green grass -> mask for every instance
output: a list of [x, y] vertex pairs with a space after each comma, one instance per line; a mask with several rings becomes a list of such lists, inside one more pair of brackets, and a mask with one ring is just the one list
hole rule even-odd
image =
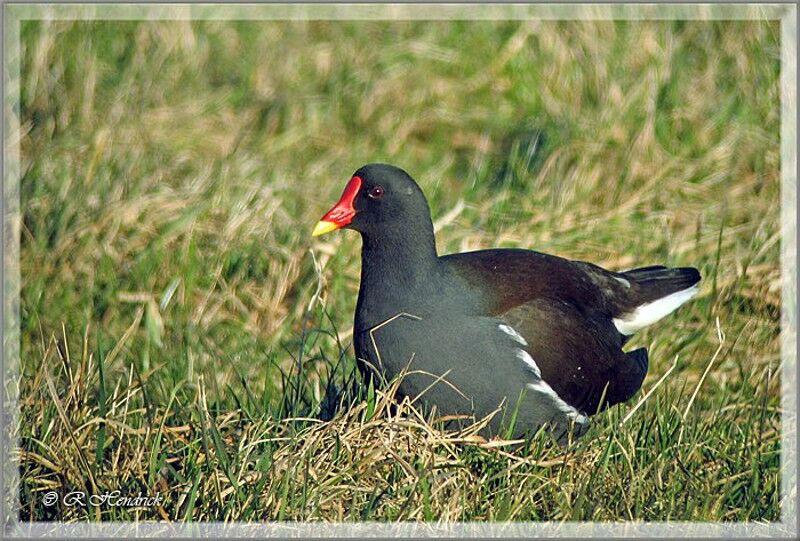
[[[631, 520], [776, 521], [780, 515], [779, 26], [775, 23], [739, 21], [581, 22], [73, 22], [23, 23], [20, 115], [22, 124], [21, 237], [20, 514], [21, 520], [327, 520]], [[642, 396], [597, 417], [587, 436], [565, 449], [540, 434], [519, 447], [443, 430], [407, 403], [392, 412], [385, 395], [362, 387], [354, 369], [350, 336], [358, 282], [360, 241], [349, 231], [312, 240], [310, 230], [358, 166], [375, 160], [398, 164], [417, 178], [430, 199], [441, 253], [497, 246], [531, 248], [618, 269], [651, 264], [696, 265], [705, 277], [701, 294], [676, 314], [634, 337], [630, 347], [648, 346], [652, 367], [643, 391], [650, 391], [675, 360], [675, 368], [631, 416], [624, 419]], [[161, 509], [45, 507], [42, 494], [82, 490], [165, 495]], [[335, 385], [352, 405], [325, 423], [313, 419], [328, 388]]]

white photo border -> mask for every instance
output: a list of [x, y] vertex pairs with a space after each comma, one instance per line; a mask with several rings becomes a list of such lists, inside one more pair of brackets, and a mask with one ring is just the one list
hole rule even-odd
[[[325, 537], [576, 537], [599, 536], [622, 537], [746, 537], [759, 536], [797, 538], [797, 513], [797, 158], [797, 5], [793, 4], [130, 4], [7, 4], [3, 5], [4, 129], [2, 234], [4, 246], [3, 273], [3, 384], [2, 469], [4, 536], [13, 537], [282, 537], [290, 538]], [[18, 416], [19, 323], [19, 274], [20, 91], [20, 22], [28, 20], [310, 20], [526, 20], [605, 20], [616, 19], [641, 20], [781, 20], [781, 123], [782, 241], [781, 248], [782, 292], [781, 338], [782, 416], [781, 472], [781, 522], [766, 523], [654, 522], [629, 522], [395, 523], [171, 523], [19, 523], [18, 518], [18, 468], [12, 457]]]

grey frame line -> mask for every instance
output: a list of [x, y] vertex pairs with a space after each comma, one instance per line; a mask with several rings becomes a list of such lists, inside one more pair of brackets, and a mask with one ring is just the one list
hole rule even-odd
[[[797, 237], [797, 6], [793, 4], [736, 4], [386, 4], [275, 4], [271, 5], [203, 4], [66, 4], [52, 5], [8, 4], [3, 6], [4, 95], [3, 216], [3, 384], [2, 449], [4, 461], [2, 470], [4, 537], [115, 537], [119, 536], [280, 537], [512, 537], [548, 536], [679, 537], [739, 537], [762, 536], [793, 538], [797, 536]], [[781, 244], [782, 292], [781, 332], [782, 422], [781, 466], [781, 522], [767, 523], [632, 522], [610, 523], [573, 522], [457, 523], [206, 523], [184, 524], [144, 523], [17, 523], [19, 474], [11, 458], [11, 440], [18, 417], [18, 390], [13, 385], [19, 366], [19, 220], [20, 128], [18, 110], [20, 91], [20, 21], [24, 19], [70, 20], [195, 20], [204, 19], [227, 20], [518, 20], [531, 19], [554, 20], [678, 20], [781, 20], [781, 143], [782, 221]]]

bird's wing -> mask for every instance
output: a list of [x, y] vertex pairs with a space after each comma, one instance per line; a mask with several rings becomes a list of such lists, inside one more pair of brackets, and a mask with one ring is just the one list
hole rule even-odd
[[541, 378], [562, 401], [586, 414], [591, 415], [609, 406], [626, 401], [638, 391], [647, 372], [647, 354], [643, 348], [627, 353], [621, 350], [621, 338], [610, 321], [593, 321], [586, 318], [568, 303], [545, 298], [540, 298], [517, 306], [500, 316], [507, 326], [506, 331], [519, 337], [520, 349], [524, 351], [527, 360], [538, 368]]
[[622, 272], [612, 272], [590, 263], [570, 260], [534, 251], [511, 249], [497, 249], [461, 253], [444, 256], [443, 260], [453, 272], [466, 282], [487, 315], [498, 315], [537, 299], [547, 299], [572, 305], [582, 316], [601, 321], [612, 321], [620, 335], [625, 337], [669, 314], [697, 293], [697, 284], [700, 280], [700, 273], [694, 268], [668, 268], [660, 266], [645, 267]]

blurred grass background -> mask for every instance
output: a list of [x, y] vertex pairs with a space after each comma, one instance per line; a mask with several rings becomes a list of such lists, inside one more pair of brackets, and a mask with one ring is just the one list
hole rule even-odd
[[[21, 261], [20, 495], [22, 520], [209, 520], [777, 520], [779, 516], [780, 371], [779, 23], [752, 21], [339, 21], [247, 22], [223, 21], [27, 21], [22, 24], [21, 117], [22, 122]], [[499, 246], [531, 248], [620, 270], [650, 264], [697, 266], [705, 277], [699, 298], [631, 341], [650, 350], [649, 391], [677, 358], [675, 369], [621, 429], [616, 426], [637, 400], [598, 417], [589, 435], [569, 450], [552, 446], [542, 434], [523, 448], [493, 448], [429, 431], [424, 420], [403, 423], [380, 407], [382, 398], [357, 389], [349, 340], [358, 284], [360, 241], [352, 232], [311, 239], [310, 228], [335, 200], [355, 168], [377, 160], [400, 165], [418, 179], [432, 206], [441, 253]], [[63, 494], [81, 487], [169, 495], [164, 508], [139, 510], [43, 507], [40, 494], [51, 489]], [[351, 392], [358, 406], [325, 424], [299, 418], [314, 417], [331, 381]]]

